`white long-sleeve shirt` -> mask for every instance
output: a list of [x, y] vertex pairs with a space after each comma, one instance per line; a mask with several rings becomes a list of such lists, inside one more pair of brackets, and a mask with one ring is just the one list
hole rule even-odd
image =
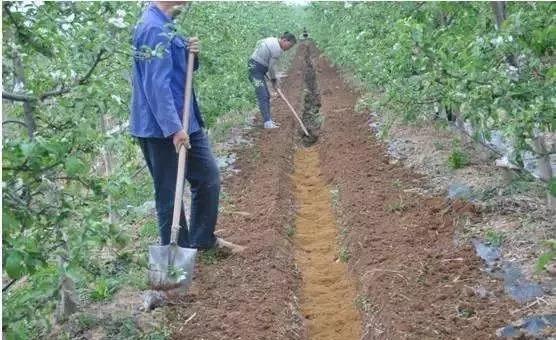
[[272, 37], [262, 39], [257, 42], [256, 48], [251, 57], [252, 59], [265, 66], [268, 67], [268, 72], [271, 79], [276, 79], [276, 68], [277, 62], [280, 57], [284, 52], [280, 46], [278, 38]]

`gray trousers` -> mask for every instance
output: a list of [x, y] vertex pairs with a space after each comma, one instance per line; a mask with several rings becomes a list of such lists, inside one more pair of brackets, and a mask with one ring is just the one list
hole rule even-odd
[[254, 60], [251, 59], [248, 61], [249, 79], [255, 88], [255, 93], [257, 98], [258, 106], [263, 118], [263, 121], [266, 122], [271, 120], [270, 105], [270, 95], [266, 83], [265, 78], [268, 68]]

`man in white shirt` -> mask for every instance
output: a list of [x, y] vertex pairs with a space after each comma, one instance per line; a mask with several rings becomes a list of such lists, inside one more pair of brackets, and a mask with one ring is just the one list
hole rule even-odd
[[266, 84], [265, 77], [267, 73], [275, 90], [277, 86], [276, 68], [278, 60], [283, 53], [291, 48], [296, 42], [296, 37], [292, 33], [286, 32], [279, 38], [271, 37], [259, 40], [255, 50], [248, 61], [249, 79], [254, 86], [259, 108], [263, 117], [264, 125], [264, 129], [273, 129], [279, 127], [272, 119], [270, 111], [270, 95]]

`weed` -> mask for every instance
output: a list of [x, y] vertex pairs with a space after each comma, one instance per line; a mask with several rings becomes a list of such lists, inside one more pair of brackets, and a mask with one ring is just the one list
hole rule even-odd
[[294, 236], [295, 232], [295, 228], [289, 224], [285, 226], [287, 236], [291, 238], [292, 237]]
[[339, 252], [339, 253], [338, 257], [341, 262], [346, 263], [349, 261], [351, 255], [346, 247], [342, 247]]
[[451, 153], [448, 159], [448, 163], [449, 167], [455, 170], [455, 169], [459, 169], [464, 167], [468, 165], [469, 163], [469, 158], [467, 154], [460, 150], [456, 148], [454, 148]]
[[372, 311], [372, 305], [368, 297], [367, 296], [359, 295], [355, 300], [355, 305], [357, 309], [364, 312], [368, 312]]
[[229, 194], [226, 192], [222, 190], [220, 194], [220, 204], [231, 204], [232, 202], [232, 200]]
[[556, 259], [556, 252], [555, 250], [551, 250], [545, 252], [540, 255], [537, 261], [535, 268], [536, 273], [539, 273], [546, 269], [546, 266]]
[[154, 219], [150, 219], [142, 225], [139, 231], [139, 235], [143, 238], [154, 238], [158, 237], [158, 228], [157, 223]]
[[252, 158], [254, 161], [258, 161], [260, 159], [261, 155], [260, 151], [257, 146], [254, 146], [252, 149]]
[[389, 204], [386, 209], [388, 213], [402, 212], [406, 210], [407, 208], [407, 206], [403, 200], [403, 199], [400, 195], [399, 201], [396, 201]]
[[92, 291], [90, 293], [90, 298], [95, 301], [99, 301], [106, 300], [111, 298], [116, 289], [115, 282], [112, 280], [108, 280], [104, 278], [99, 278], [96, 282], [93, 287]]
[[458, 316], [462, 318], [468, 318], [472, 317], [475, 313], [475, 312], [472, 308], [464, 307], [458, 307], [457, 310]]
[[396, 188], [397, 189], [401, 189], [402, 187], [402, 183], [400, 179], [395, 179], [392, 183], [392, 187]]
[[123, 317], [115, 320], [106, 326], [107, 337], [111, 339], [137, 339], [141, 337], [141, 333], [135, 322], [133, 318], [128, 316], [129, 317]]
[[554, 197], [556, 197], [556, 178], [552, 178], [549, 183], [548, 186], [548, 190], [550, 194]]
[[146, 259], [144, 265], [140, 266], [135, 266], [128, 271], [126, 275], [122, 276], [121, 280], [122, 284], [126, 284], [136, 288], [140, 290], [148, 289], [148, 283], [145, 277], [145, 271], [147, 267]]
[[503, 190], [504, 195], [511, 195], [520, 194], [528, 192], [533, 188], [535, 183], [533, 179], [529, 178], [518, 177], [510, 182]]
[[495, 247], [499, 247], [502, 243], [504, 239], [504, 234], [498, 231], [491, 229], [490, 229], [486, 231], [485, 236], [485, 241], [490, 245]]
[[82, 313], [84, 314], [79, 314], [77, 317], [77, 322], [79, 329], [89, 329], [93, 327], [98, 324], [99, 321], [96, 316], [90, 314]]
[[342, 227], [344, 228], [341, 228], [340, 232], [340, 236], [343, 238], [345, 238], [347, 236], [349, 229], [346, 227]]
[[434, 141], [433, 144], [433, 145], [436, 151], [437, 150], [444, 150], [444, 144], [438, 141]]
[[168, 267], [168, 276], [174, 280], [178, 281], [181, 279], [185, 278], [187, 273], [183, 270], [183, 268], [173, 266], [169, 266], [171, 267]]
[[556, 240], [551, 240], [545, 241], [545, 243], [549, 248], [548, 250], [543, 252], [539, 257], [536, 264], [535, 269], [535, 273], [539, 273], [545, 270], [547, 265], [556, 260]]
[[221, 250], [215, 248], [211, 248], [200, 252], [199, 254], [199, 258], [200, 262], [206, 265], [211, 265], [215, 264], [220, 260], [221, 260], [225, 258], [230, 254], [227, 254]]
[[168, 330], [162, 329], [159, 329], [152, 331], [144, 336], [142, 339], [147, 340], [165, 340], [170, 338], [170, 334]]

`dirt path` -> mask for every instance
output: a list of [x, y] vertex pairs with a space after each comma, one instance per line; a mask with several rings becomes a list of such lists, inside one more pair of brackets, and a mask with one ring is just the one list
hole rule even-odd
[[[315, 48], [304, 42], [300, 46], [284, 86], [285, 94], [296, 108], [311, 112], [307, 122], [320, 137], [314, 148], [302, 150], [298, 129], [286, 106], [277, 99], [273, 101], [273, 114], [282, 127], [274, 131], [251, 130], [255, 145], [237, 151], [239, 174], [229, 177], [224, 184], [225, 192], [218, 228], [223, 236], [249, 248], [244, 254], [223, 259], [205, 258], [198, 268], [191, 292], [185, 299], [169, 309], [167, 315], [175, 339], [429, 339], [494, 339], [495, 330], [511, 320], [508, 310], [517, 308], [504, 298], [499, 283], [480, 272], [481, 263], [470, 247], [456, 247], [453, 241], [455, 218], [476, 215], [473, 207], [439, 198], [427, 198], [411, 193], [411, 189], [420, 184], [420, 178], [399, 165], [390, 164], [383, 146], [374, 139], [368, 129], [367, 116], [353, 112], [357, 96]], [[316, 79], [311, 93], [320, 97], [318, 101], [303, 96], [304, 84], [311, 77]], [[345, 329], [348, 333], [335, 337], [323, 331]], [[308, 65], [314, 65], [315, 73], [307, 75]], [[313, 243], [320, 240], [328, 240], [326, 244]], [[347, 261], [347, 268], [339, 260]], [[329, 271], [332, 276], [321, 276]]]

